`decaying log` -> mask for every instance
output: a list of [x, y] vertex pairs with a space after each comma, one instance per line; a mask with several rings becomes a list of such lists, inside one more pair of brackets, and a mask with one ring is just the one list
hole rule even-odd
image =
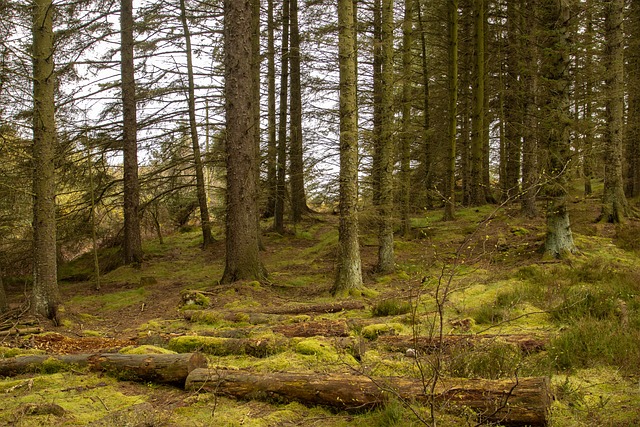
[[[293, 400], [306, 404], [327, 406], [343, 410], [359, 410], [371, 408], [383, 404], [392, 395], [412, 402], [429, 403], [423, 382], [414, 379], [400, 378], [372, 379], [366, 376], [343, 374], [293, 373], [252, 373], [247, 371], [196, 369], [189, 374], [185, 386], [187, 390], [203, 390], [243, 399], [253, 398]], [[474, 410], [480, 419], [510, 426], [543, 426], [547, 424], [550, 404], [550, 384], [547, 377], [531, 377], [512, 380], [450, 379], [438, 383], [433, 397], [442, 409], [447, 411]]]
[[32, 355], [9, 358], [0, 360], [0, 376], [12, 376], [30, 372], [46, 371], [48, 366], [58, 364], [81, 367], [87, 367], [90, 371], [105, 372], [116, 376], [121, 379], [183, 385], [188, 374], [196, 368], [205, 368], [207, 364], [206, 357], [199, 353], [171, 354], [136, 354], [103, 353], [99, 354], [45, 355]]
[[311, 337], [315, 336], [334, 337], [344, 337], [349, 336], [349, 328], [344, 320], [339, 320], [333, 321], [329, 320], [323, 320], [319, 321], [313, 321], [281, 325], [273, 328], [273, 332], [281, 334], [288, 338], [299, 337]]
[[181, 336], [173, 338], [169, 341], [168, 346], [171, 350], [181, 353], [183, 352], [200, 351], [209, 354], [218, 356], [239, 355], [247, 355], [255, 357], [262, 358], [279, 353], [285, 350], [288, 344], [284, 338], [271, 337], [261, 338], [229, 338], [205, 336]]
[[415, 338], [407, 335], [381, 336], [376, 339], [377, 343], [382, 345], [392, 351], [397, 351], [406, 352], [406, 350], [411, 348], [426, 352], [432, 352], [440, 347], [441, 343], [445, 348], [465, 346], [479, 346], [486, 345], [492, 342], [503, 342], [517, 346], [521, 350], [526, 353], [531, 353], [544, 350], [549, 340], [543, 337], [520, 334], [502, 335], [487, 335], [446, 335], [442, 337], [442, 341], [437, 337], [428, 337], [420, 336]]
[[193, 322], [207, 323], [211, 323], [216, 320], [224, 320], [232, 322], [247, 322], [254, 325], [274, 323], [280, 320], [280, 316], [261, 313], [247, 312], [222, 311], [214, 310], [183, 310], [182, 314], [185, 320]]
[[13, 335], [17, 336], [20, 335], [35, 334], [42, 333], [44, 329], [37, 327], [28, 327], [26, 328], [13, 328], [0, 331], [0, 337], [5, 336], [9, 336]]
[[311, 304], [266, 308], [259, 311], [268, 314], [297, 314], [320, 313], [336, 313], [342, 311], [364, 309], [366, 305], [361, 301], [342, 301], [342, 302], [319, 304]]

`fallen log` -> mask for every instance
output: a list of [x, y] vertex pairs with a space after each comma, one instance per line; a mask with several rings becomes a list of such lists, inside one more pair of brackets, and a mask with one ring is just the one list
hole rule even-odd
[[444, 335], [440, 341], [439, 337], [427, 337], [423, 336], [415, 337], [407, 335], [395, 335], [379, 336], [375, 342], [384, 346], [391, 351], [396, 351], [405, 352], [409, 349], [413, 349], [429, 353], [434, 351], [443, 346], [443, 348], [480, 346], [489, 344], [496, 341], [511, 344], [517, 347], [525, 353], [531, 353], [540, 351], [545, 349], [549, 339], [543, 337], [520, 334], [504, 335], [487, 335]]
[[[196, 369], [188, 375], [185, 386], [186, 390], [199, 390], [218, 393], [239, 399], [281, 399], [285, 401], [296, 401], [309, 405], [319, 405], [344, 410], [363, 410], [382, 405], [390, 397], [394, 396], [412, 402], [427, 404], [430, 400], [421, 381], [407, 378], [383, 378], [373, 379], [366, 376], [343, 374], [293, 373], [280, 372], [255, 374], [247, 371]], [[442, 410], [457, 411], [472, 409], [477, 415], [480, 421], [497, 422], [507, 426], [547, 426], [550, 403], [550, 384], [547, 377], [531, 377], [512, 380], [453, 379], [439, 381], [432, 397]]]
[[205, 368], [207, 364], [206, 357], [199, 353], [173, 354], [136, 354], [102, 353], [99, 354], [45, 355], [35, 355], [21, 356], [0, 360], [0, 376], [12, 376], [32, 372], [46, 371], [54, 367], [60, 368], [62, 365], [82, 368], [87, 367], [90, 371], [107, 373], [126, 380], [184, 385], [185, 380], [190, 372], [197, 368]]
[[310, 304], [267, 308], [260, 310], [261, 313], [270, 314], [296, 314], [319, 313], [335, 313], [348, 310], [356, 310], [365, 308], [365, 304], [361, 301], [341, 301], [343, 302], [320, 304]]
[[287, 346], [287, 342], [282, 338], [273, 337], [259, 338], [229, 338], [205, 336], [179, 336], [171, 339], [168, 344], [168, 348], [179, 353], [198, 351], [217, 356], [240, 355], [247, 355], [259, 358], [263, 358], [284, 351]]
[[42, 333], [43, 329], [39, 327], [28, 327], [26, 328], [12, 328], [0, 331], [0, 337], [13, 335], [17, 336], [21, 335], [34, 334]]
[[299, 337], [311, 337], [315, 336], [334, 337], [345, 337], [349, 336], [349, 328], [344, 320], [339, 320], [333, 321], [329, 320], [324, 321], [316, 321], [287, 324], [274, 327], [273, 331], [281, 334], [288, 338]]

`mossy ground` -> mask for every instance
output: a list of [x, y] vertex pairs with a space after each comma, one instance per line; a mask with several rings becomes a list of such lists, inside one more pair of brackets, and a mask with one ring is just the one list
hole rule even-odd
[[[219, 285], [224, 265], [224, 242], [219, 241], [205, 251], [200, 249], [201, 237], [198, 230], [167, 235], [163, 244], [153, 240], [145, 243], [145, 260], [139, 268], [115, 266], [101, 278], [101, 289], [96, 291], [87, 260], [63, 267], [69, 280], [61, 282], [63, 324], [46, 328], [83, 343], [82, 352], [97, 351], [117, 345], [132, 353], [205, 350], [210, 366], [266, 372], [285, 371], [346, 372], [360, 371], [372, 375], [399, 375], [418, 378], [432, 365], [432, 356], [424, 356], [422, 374], [414, 358], [376, 346], [377, 337], [384, 334], [427, 335], [439, 327], [437, 300], [442, 303], [444, 333], [532, 334], [550, 337], [547, 351], [528, 354], [500, 340], [480, 349], [450, 348], [442, 362], [443, 375], [496, 378], [518, 375], [550, 375], [553, 387], [552, 427], [640, 425], [640, 245], [640, 228], [633, 222], [620, 226], [592, 223], [598, 214], [592, 202], [577, 199], [570, 205], [575, 239], [580, 253], [565, 261], [543, 261], [539, 251], [545, 231], [543, 219], [527, 220], [517, 216], [517, 206], [497, 210], [492, 206], [459, 210], [455, 221], [442, 223], [439, 210], [412, 218], [413, 232], [409, 238], [397, 238], [395, 244], [397, 271], [388, 275], [372, 274], [376, 259], [375, 235], [363, 231], [362, 250], [366, 295], [359, 295], [366, 308], [341, 312], [286, 315], [258, 314], [262, 309], [309, 303], [318, 304], [336, 302], [329, 294], [332, 285], [337, 237], [337, 218], [326, 215], [304, 223], [284, 237], [271, 232], [264, 233], [262, 259], [270, 274], [268, 283], [247, 282]], [[394, 400], [384, 408], [357, 414], [337, 413], [294, 403], [249, 401], [240, 402], [208, 394], [187, 393], [176, 388], [124, 382], [80, 371], [59, 371], [50, 375], [35, 374], [0, 380], [0, 425], [114, 425], [127, 407], [145, 415], [146, 426], [270, 426], [285, 425], [352, 426], [421, 426], [416, 413], [428, 419], [428, 408], [414, 407], [415, 413]], [[353, 346], [331, 337], [285, 338], [271, 330], [280, 325], [339, 319], [347, 322]], [[48, 339], [46, 347], [30, 337], [7, 337], [0, 342], [0, 358], [35, 351], [55, 352], [70, 348], [67, 341]], [[231, 354], [220, 350], [222, 341], [228, 337], [262, 339], [274, 344], [261, 354]], [[64, 415], [28, 415], [23, 408], [32, 403], [55, 403], [65, 410]], [[198, 307], [202, 312], [185, 321], [183, 295], [191, 291], [203, 291]], [[466, 425], [468, 419], [438, 412], [439, 426]], [[21, 301], [22, 289], [9, 289], [10, 300]]]

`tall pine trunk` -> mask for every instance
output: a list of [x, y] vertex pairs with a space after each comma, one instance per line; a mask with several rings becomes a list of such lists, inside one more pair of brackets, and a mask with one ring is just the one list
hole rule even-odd
[[544, 40], [542, 44], [545, 54], [542, 59], [541, 72], [544, 83], [544, 91], [541, 109], [541, 136], [547, 151], [546, 168], [547, 182], [545, 191], [549, 201], [547, 208], [547, 231], [545, 243], [545, 255], [554, 258], [564, 257], [576, 250], [572, 235], [568, 210], [567, 191], [567, 170], [570, 158], [569, 117], [569, 77], [568, 73], [570, 57], [569, 52], [568, 27], [570, 16], [569, 0], [540, 0], [541, 23]]
[[124, 229], [123, 252], [125, 264], [140, 264], [143, 258], [139, 214], [139, 190], [137, 147], [136, 89], [135, 84], [133, 20], [133, 13], [132, 0], [121, 0], [120, 32], [121, 38], [121, 66], [123, 118], [123, 150], [124, 186]]
[[485, 97], [485, 53], [484, 42], [485, 0], [474, 0], [474, 9], [475, 21], [474, 26], [475, 58], [474, 65], [475, 75], [473, 91], [473, 113], [472, 122], [471, 155], [470, 164], [471, 168], [470, 191], [470, 204], [476, 206], [481, 205], [486, 203], [486, 198], [483, 179], [483, 173], [484, 159], [483, 155], [485, 116], [486, 116], [484, 99]]
[[412, 99], [411, 95], [412, 85], [412, 65], [411, 50], [413, 34], [413, 8], [414, 0], [404, 0], [404, 14], [402, 26], [403, 35], [402, 46], [402, 126], [400, 134], [400, 161], [401, 165], [400, 176], [400, 204], [401, 230], [403, 236], [408, 237], [411, 229], [410, 218], [411, 171], [411, 145], [413, 133], [411, 126], [411, 115]]
[[603, 202], [600, 216], [601, 220], [614, 223], [623, 222], [630, 212], [624, 191], [624, 186], [622, 174], [624, 95], [624, 61], [623, 28], [624, 0], [612, 0], [606, 3], [605, 10], [605, 61], [607, 72], [605, 83], [606, 98], [605, 105], [605, 114], [606, 126], [604, 134], [605, 156], [605, 173]]
[[288, 105], [287, 101], [289, 72], [289, 15], [290, 13], [289, 0], [283, 0], [282, 9], [281, 71], [279, 98], [279, 115], [277, 145], [277, 157], [276, 168], [277, 172], [276, 187], [276, 195], [274, 221], [274, 228], [279, 234], [284, 234], [284, 216], [286, 184], [287, 141], [287, 115]]
[[267, 88], [267, 118], [268, 116], [267, 132], [268, 136], [266, 161], [267, 165], [267, 204], [263, 215], [268, 218], [273, 216], [275, 212], [277, 177], [277, 145], [276, 132], [277, 128], [276, 121], [276, 103], [275, 41], [274, 34], [275, 30], [274, 11], [274, 0], [267, 0]]
[[205, 248], [211, 245], [214, 241], [211, 230], [211, 225], [208, 207], [203, 167], [197, 129], [195, 99], [195, 90], [193, 66], [192, 55], [191, 36], [187, 20], [185, 0], [180, 0], [180, 15], [186, 47], [187, 70], [188, 84], [187, 92], [190, 135], [194, 154], [194, 163], [196, 178], [196, 190], [199, 208], [200, 212], [201, 226], [203, 238], [203, 247]]
[[291, 118], [290, 129], [291, 136], [290, 141], [290, 170], [292, 219], [294, 224], [300, 223], [302, 215], [308, 211], [304, 183], [303, 139], [302, 124], [301, 70], [300, 36], [299, 32], [298, 15], [298, 0], [290, 0], [290, 32], [291, 39], [290, 62], [291, 71], [290, 76], [291, 81], [290, 94], [290, 116]]
[[358, 194], [358, 145], [356, 79], [356, 54], [354, 35], [354, 13], [352, 0], [338, 0], [338, 11], [340, 90], [339, 99], [340, 113], [340, 214], [339, 235], [336, 278], [332, 290], [332, 294], [338, 296], [348, 295], [362, 286], [361, 258], [359, 249], [357, 208]]
[[627, 171], [626, 195], [630, 197], [635, 197], [640, 196], [640, 2], [636, 1], [630, 2], [629, 20], [626, 29], [629, 35], [628, 60], [628, 67], [627, 71], [628, 81], [628, 116], [625, 130]]
[[378, 210], [379, 220], [378, 239], [379, 245], [376, 271], [383, 273], [388, 273], [394, 270], [393, 229], [393, 168], [394, 164], [393, 119], [392, 105], [394, 92], [393, 71], [393, 31], [394, 27], [393, 0], [382, 0], [381, 7], [381, 66], [381, 83], [380, 88], [382, 92], [380, 98], [381, 120], [379, 150], [379, 199]]
[[253, 0], [224, 0], [225, 68], [227, 187], [226, 230], [226, 251], [225, 270], [221, 281], [227, 283], [242, 280], [264, 280], [266, 272], [259, 258], [258, 207], [258, 177], [259, 151], [256, 142], [257, 125], [255, 111], [255, 83], [253, 49], [255, 8]]
[[33, 277], [33, 312], [58, 322], [59, 293], [57, 281], [56, 236], [55, 199], [55, 149], [56, 139], [54, 95], [55, 87], [54, 58], [54, 37], [52, 19], [54, 12], [51, 0], [38, 0], [34, 2], [32, 27], [33, 45], [33, 177], [34, 213], [33, 226], [34, 230]]
[[450, 0], [448, 4], [449, 50], [448, 92], [449, 90], [448, 133], [448, 140], [447, 155], [445, 156], [446, 166], [445, 187], [444, 194], [445, 202], [443, 220], [453, 220], [455, 216], [455, 175], [456, 153], [457, 123], [458, 77], [458, 0]]

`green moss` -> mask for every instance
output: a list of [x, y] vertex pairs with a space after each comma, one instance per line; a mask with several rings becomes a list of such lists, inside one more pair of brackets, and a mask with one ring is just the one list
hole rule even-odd
[[151, 345], [143, 345], [141, 346], [129, 346], [121, 349], [118, 353], [127, 354], [175, 354], [176, 352], [163, 348]]
[[318, 360], [325, 361], [338, 360], [338, 355], [335, 348], [330, 344], [322, 340], [311, 338], [310, 338], [299, 341], [295, 346], [295, 352], [303, 355], [316, 356]]
[[404, 314], [408, 313], [411, 309], [411, 305], [410, 303], [393, 298], [378, 301], [371, 309], [372, 316], [377, 317], [392, 316]]
[[171, 339], [168, 344], [169, 349], [178, 353], [186, 353], [196, 351], [218, 356], [235, 355], [240, 355], [244, 354], [256, 357], [264, 357], [284, 351], [286, 347], [286, 342], [275, 337], [251, 340], [201, 336], [184, 336]]
[[69, 302], [70, 305], [76, 305], [95, 304], [99, 305], [101, 310], [111, 311], [120, 309], [134, 305], [139, 305], [146, 300], [145, 299], [148, 292], [144, 287], [140, 287], [134, 289], [118, 292], [107, 293], [99, 295], [81, 296], [73, 297]]
[[378, 324], [368, 325], [362, 328], [361, 335], [365, 338], [372, 340], [376, 339], [379, 335], [397, 335], [403, 332], [405, 328], [402, 324], [398, 323], [386, 323], [382, 324]]
[[182, 308], [187, 309], [200, 309], [205, 308], [210, 306], [210, 298], [197, 290], [192, 290], [189, 289], [181, 291]]

